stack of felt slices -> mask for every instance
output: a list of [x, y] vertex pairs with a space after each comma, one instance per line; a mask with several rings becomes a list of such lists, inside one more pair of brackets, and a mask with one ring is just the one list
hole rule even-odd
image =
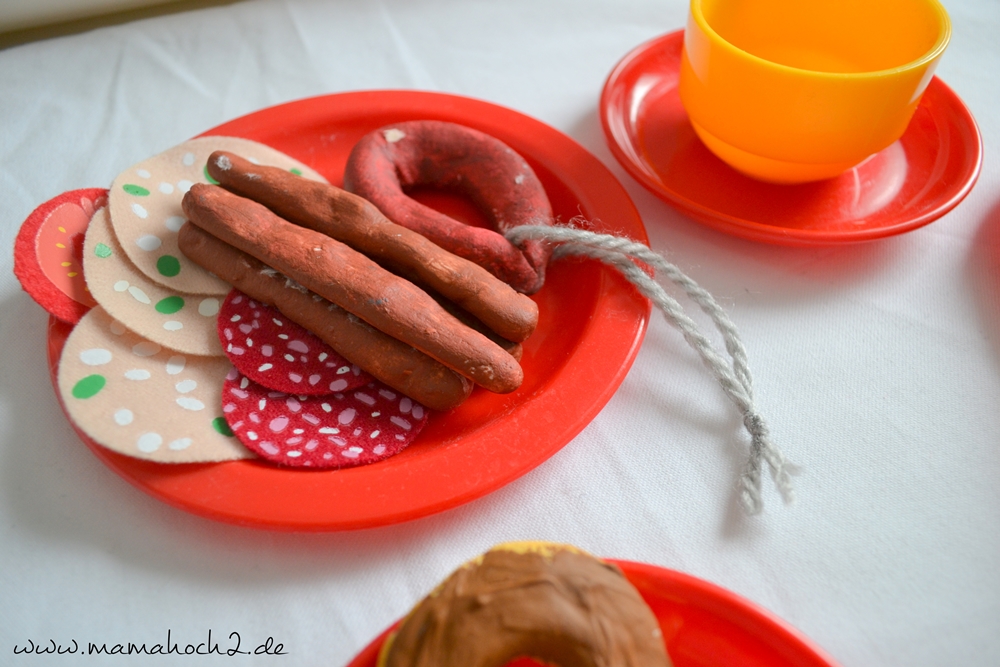
[[[395, 454], [411, 443], [428, 420], [428, 409], [447, 410], [465, 401], [475, 384], [505, 394], [521, 385], [520, 344], [537, 325], [537, 306], [490, 270], [443, 248], [452, 238], [434, 241], [390, 221], [369, 201], [329, 185], [318, 172], [267, 146], [243, 139], [211, 136], [192, 140], [125, 170], [108, 189], [70, 192], [38, 208], [22, 227], [15, 250], [15, 271], [27, 291], [55, 317], [74, 325], [58, 363], [58, 388], [65, 410], [78, 429], [95, 442], [120, 453], [162, 463], [210, 462], [255, 457], [280, 465], [304, 468], [341, 468], [374, 462]], [[552, 214], [540, 185], [522, 157], [509, 158], [516, 173], [501, 181], [524, 191], [526, 172], [550, 223]], [[535, 290], [541, 286], [548, 250], [522, 255], [510, 246]], [[375, 135], [387, 156], [406, 133], [395, 128]], [[368, 164], [355, 163], [354, 177], [363, 189], [371, 152], [356, 151]]]
[[211, 462], [257, 457], [283, 465], [336, 468], [374, 462], [399, 451], [414, 439], [429, 417], [423, 406], [362, 372], [321, 340], [268, 306], [255, 302], [187, 258], [178, 248], [177, 235], [185, 221], [180, 202], [194, 183], [213, 183], [204, 166], [213, 150], [229, 150], [257, 163], [279, 167], [307, 179], [326, 182], [319, 173], [267, 146], [239, 138], [207, 137], [191, 140], [128, 169], [115, 179], [110, 190], [94, 189], [70, 192], [36, 209], [19, 234], [15, 269], [26, 290], [54, 316], [75, 326], [65, 344], [58, 368], [58, 387], [64, 408], [77, 427], [94, 441], [119, 453], [163, 463]]

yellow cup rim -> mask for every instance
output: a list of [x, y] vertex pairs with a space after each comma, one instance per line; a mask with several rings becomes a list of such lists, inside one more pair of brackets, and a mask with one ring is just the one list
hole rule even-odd
[[920, 67], [935, 60], [944, 52], [950, 40], [951, 34], [951, 25], [950, 18], [942, 4], [937, 0], [922, 0], [933, 7], [937, 14], [942, 28], [934, 45], [920, 57], [896, 67], [865, 72], [826, 72], [795, 67], [768, 60], [737, 47], [726, 40], [709, 25], [702, 10], [702, 0], [691, 0], [690, 5], [691, 16], [705, 34], [723, 48], [760, 64], [791, 73], [801, 73], [823, 78], [840, 79], [853, 79], [857, 80], [889, 76]]

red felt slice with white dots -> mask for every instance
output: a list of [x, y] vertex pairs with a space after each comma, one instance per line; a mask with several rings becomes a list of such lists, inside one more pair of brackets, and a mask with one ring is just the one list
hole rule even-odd
[[222, 396], [223, 413], [235, 436], [248, 448], [265, 460], [279, 465], [314, 468], [344, 468], [372, 463], [396, 454], [412, 442], [427, 422], [429, 412], [421, 405], [376, 380], [354, 390], [322, 396], [293, 395], [268, 389], [251, 381], [233, 368], [225, 379]]
[[227, 296], [218, 314], [218, 332], [224, 351], [237, 370], [251, 380], [269, 389], [299, 395], [315, 396], [350, 390], [372, 382], [373, 378], [346, 360], [314, 334], [283, 316], [278, 310], [249, 298], [246, 294], [234, 289]]

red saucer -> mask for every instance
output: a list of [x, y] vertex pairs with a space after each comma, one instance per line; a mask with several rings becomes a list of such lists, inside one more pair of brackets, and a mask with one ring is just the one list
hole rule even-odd
[[645, 43], [628, 54], [614, 69], [605, 84], [600, 103], [602, 123], [611, 151], [630, 174], [651, 191], [686, 214], [724, 232], [753, 240], [789, 245], [821, 245], [865, 241], [910, 231], [936, 220], [956, 206], [972, 189], [982, 165], [982, 139], [973, 117], [961, 100], [939, 78], [932, 79], [908, 128], [900, 140], [853, 169], [831, 180], [799, 185], [772, 185], [741, 175], [709, 152], [694, 133], [678, 95], [679, 67], [684, 31], [675, 31]]
[[[675, 667], [699, 667], [705, 665], [737, 665], [744, 667], [836, 667], [836, 662], [797, 630], [768, 611], [726, 589], [682, 573], [650, 565], [625, 561], [608, 560], [619, 566], [630, 581], [639, 591], [658, 619], [669, 654]], [[360, 652], [346, 667], [376, 667], [379, 652], [392, 626]], [[537, 662], [520, 658], [509, 667], [539, 667]]]

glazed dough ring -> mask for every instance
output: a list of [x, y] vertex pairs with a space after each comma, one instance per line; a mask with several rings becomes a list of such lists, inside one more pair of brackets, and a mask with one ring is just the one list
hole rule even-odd
[[181, 200], [192, 184], [210, 182], [205, 172], [206, 159], [215, 150], [231, 151], [249, 160], [290, 170], [312, 180], [325, 181], [316, 171], [266, 145], [240, 138], [210, 136], [190, 140], [133, 166], [118, 175], [109, 191], [109, 206], [113, 230], [123, 249], [136, 268], [154, 282], [180, 292], [224, 297], [230, 289], [229, 285], [187, 259], [177, 248], [177, 232], [185, 220], [181, 208]]
[[415, 608], [383, 645], [377, 667], [503, 667], [517, 657], [530, 657], [548, 664], [587, 667], [669, 667], [670, 663], [657, 620], [641, 596], [616, 566], [603, 562], [571, 546], [539, 542], [502, 544], [457, 570]]

